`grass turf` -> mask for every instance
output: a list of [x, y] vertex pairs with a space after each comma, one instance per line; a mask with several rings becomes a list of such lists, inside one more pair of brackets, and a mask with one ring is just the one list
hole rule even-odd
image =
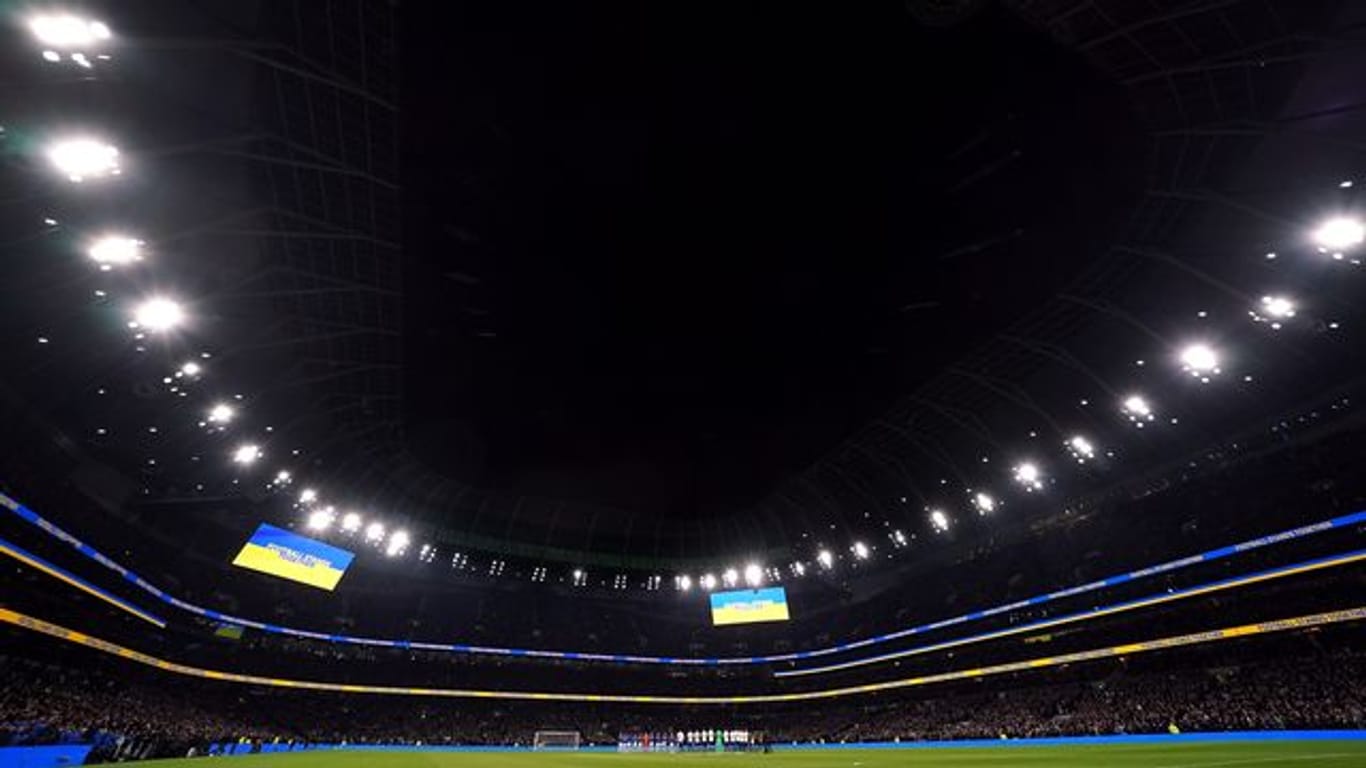
[[[828, 768], [1008, 768], [1019, 765], [1034, 768], [1220, 768], [1239, 766], [1317, 768], [1361, 768], [1366, 765], [1366, 741], [1309, 741], [1244, 743], [1109, 745], [1060, 747], [1020, 747], [857, 750], [786, 750], [768, 754], [631, 754], [551, 752], [535, 753], [388, 752], [343, 751], [239, 756], [221, 764], [226, 768]], [[204, 768], [202, 759], [143, 762], [156, 768]]]

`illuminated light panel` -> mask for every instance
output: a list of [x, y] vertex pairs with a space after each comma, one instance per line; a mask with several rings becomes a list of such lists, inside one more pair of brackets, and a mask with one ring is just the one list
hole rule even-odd
[[358, 513], [350, 512], [344, 515], [341, 522], [341, 530], [348, 533], [354, 533], [359, 531], [362, 526], [362, 519]]
[[211, 407], [207, 415], [207, 422], [217, 425], [225, 425], [231, 422], [235, 417], [236, 413], [233, 407], [225, 403], [218, 403]]
[[817, 553], [817, 561], [823, 569], [828, 570], [833, 569], [834, 559], [833, 555], [829, 550], [823, 549]]
[[692, 578], [687, 575], [678, 575], [675, 580], [676, 587], [679, 591], [686, 592], [691, 591], [693, 584]]
[[145, 301], [135, 309], [130, 327], [144, 329], [155, 332], [165, 332], [173, 329], [183, 323], [185, 316], [183, 308], [176, 301], [166, 298], [156, 297]]
[[307, 519], [307, 527], [313, 531], [325, 531], [331, 526], [334, 521], [334, 515], [328, 510], [324, 509], [311, 512]]
[[717, 579], [712, 573], [706, 573], [700, 579], [700, 584], [703, 589], [709, 591], [714, 590], [717, 585]]
[[135, 238], [119, 235], [105, 235], [94, 241], [87, 250], [87, 255], [104, 270], [134, 264], [142, 260], [142, 249], [144, 242]]
[[973, 504], [980, 514], [984, 515], [993, 512], [997, 507], [997, 502], [991, 495], [984, 492], [977, 492], [973, 498]]
[[868, 558], [870, 555], [870, 549], [864, 542], [856, 541], [851, 547], [851, 551], [857, 559], [863, 560]]
[[49, 49], [68, 50], [97, 45], [112, 38], [112, 33], [108, 26], [101, 21], [79, 17], [72, 14], [41, 14], [30, 18], [28, 24], [30, 31], [38, 42]]
[[1183, 349], [1180, 355], [1180, 360], [1183, 370], [1205, 383], [1209, 382], [1212, 376], [1221, 373], [1219, 354], [1207, 344], [1199, 343], [1189, 345]]
[[365, 528], [365, 539], [369, 542], [377, 542], [383, 539], [385, 531], [384, 526], [378, 522], [372, 522]]
[[733, 568], [727, 568], [722, 575], [722, 583], [728, 587], [733, 587], [739, 582], [739, 574], [737, 570]]
[[1338, 251], [1348, 249], [1362, 244], [1366, 239], [1366, 226], [1361, 219], [1354, 217], [1334, 217], [1323, 222], [1313, 234], [1314, 241], [1323, 248]]
[[763, 582], [763, 569], [757, 564], [750, 563], [745, 567], [743, 575], [746, 584], [753, 587], [758, 586]]
[[318, 497], [316, 490], [310, 488], [306, 488], [301, 491], [299, 498], [299, 502], [306, 505], [315, 502]]
[[947, 532], [950, 526], [950, 521], [946, 514], [941, 510], [936, 510], [930, 511], [930, 521], [935, 530], [939, 532]]
[[1068, 450], [1079, 463], [1084, 463], [1094, 458], [1096, 454], [1095, 446], [1086, 437], [1079, 435], [1075, 435], [1067, 443]]
[[393, 557], [403, 554], [407, 549], [410, 543], [410, 538], [408, 533], [403, 530], [398, 530], [390, 536], [385, 550], [386, 556]]
[[56, 171], [75, 183], [80, 183], [88, 179], [120, 174], [121, 170], [119, 164], [119, 150], [114, 146], [100, 140], [91, 138], [75, 138], [57, 141], [50, 145], [46, 153], [49, 161]]
[[1154, 410], [1145, 398], [1136, 394], [1126, 397], [1121, 405], [1121, 409], [1128, 419], [1138, 427], [1143, 428], [1146, 424], [1154, 421], [1156, 417]]
[[1258, 308], [1248, 311], [1254, 322], [1266, 324], [1274, 330], [1280, 330], [1283, 326], [1283, 321], [1295, 317], [1298, 309], [1296, 302], [1291, 298], [1281, 295], [1270, 295], [1262, 297]]
[[254, 444], [242, 444], [233, 451], [232, 458], [233, 462], [240, 465], [248, 466], [253, 464], [261, 458], [263, 453], [260, 447]]
[[1037, 464], [1026, 461], [1016, 466], [1013, 473], [1013, 479], [1028, 491], [1032, 492], [1043, 489], [1043, 475]]

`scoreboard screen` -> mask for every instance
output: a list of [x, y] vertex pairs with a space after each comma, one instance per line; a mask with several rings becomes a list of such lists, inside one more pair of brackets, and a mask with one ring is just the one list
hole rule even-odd
[[264, 523], [258, 528], [233, 561], [233, 565], [280, 577], [330, 591], [334, 589], [354, 558], [352, 552]]
[[790, 619], [785, 590], [782, 586], [760, 589], [732, 591], [713, 593], [710, 597], [713, 624], [717, 626], [765, 622], [786, 621]]

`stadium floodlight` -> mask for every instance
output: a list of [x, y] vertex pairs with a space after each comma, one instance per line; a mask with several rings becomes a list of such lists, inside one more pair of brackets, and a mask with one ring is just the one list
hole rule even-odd
[[88, 179], [120, 174], [119, 158], [120, 154], [118, 149], [112, 145], [94, 138], [72, 138], [56, 141], [47, 148], [47, 158], [55, 169], [75, 184]]
[[1013, 478], [1028, 491], [1034, 491], [1043, 489], [1043, 476], [1039, 467], [1032, 462], [1026, 461], [1017, 465], [1014, 469]]
[[360, 530], [362, 526], [362, 518], [358, 513], [352, 512], [348, 512], [343, 517], [341, 523], [341, 529], [345, 532], [350, 533], [354, 533]]
[[833, 569], [834, 559], [832, 552], [827, 549], [821, 549], [817, 555], [817, 560], [822, 567], [827, 570]]
[[161, 297], [155, 297], [145, 301], [135, 309], [132, 322], [129, 327], [144, 329], [155, 332], [165, 332], [173, 329], [182, 323], [185, 318], [184, 310], [176, 301]]
[[262, 457], [262, 449], [257, 445], [248, 443], [239, 446], [232, 452], [232, 459], [234, 463], [245, 466], [253, 464]]
[[1078, 462], [1083, 464], [1095, 457], [1096, 450], [1094, 444], [1084, 436], [1077, 435], [1069, 439], [1067, 443], [1068, 449], [1072, 455]]
[[91, 243], [87, 251], [88, 257], [98, 264], [102, 270], [108, 271], [115, 267], [127, 266], [142, 260], [142, 249], [144, 242], [138, 239], [121, 235], [111, 235], [102, 236]]
[[293, 479], [291, 472], [285, 470], [281, 470], [277, 472], [273, 483], [278, 486], [285, 486], [291, 484]]
[[334, 515], [327, 509], [321, 509], [311, 512], [308, 517], [307, 525], [310, 530], [322, 532], [326, 530], [330, 527], [334, 520]]
[[851, 547], [851, 551], [857, 559], [863, 560], [868, 558], [870, 554], [870, 549], [863, 541], [856, 541]]
[[794, 561], [791, 566], [791, 570], [793, 574], [799, 577], [805, 575], [806, 571], [806, 567], [801, 561]]
[[29, 19], [29, 29], [37, 41], [48, 49], [67, 50], [75, 50], [98, 45], [112, 37], [112, 32], [106, 24], [97, 20], [84, 18], [69, 14], [39, 14]]
[[318, 497], [317, 490], [310, 488], [306, 488], [301, 491], [299, 498], [299, 502], [305, 505], [310, 504], [316, 501]]
[[722, 575], [722, 583], [727, 587], [732, 587], [736, 586], [739, 580], [739, 572], [734, 568], [727, 568]]
[[1212, 347], [1203, 343], [1194, 343], [1186, 347], [1181, 351], [1180, 360], [1183, 370], [1207, 384], [1211, 377], [1221, 373], [1219, 355]]
[[700, 585], [705, 590], [710, 591], [716, 588], [717, 584], [717, 579], [712, 573], [706, 573], [700, 579]]
[[1280, 330], [1283, 325], [1283, 321], [1295, 317], [1298, 308], [1296, 302], [1291, 298], [1281, 295], [1270, 295], [1262, 297], [1258, 308], [1248, 311], [1254, 322], [1267, 324], [1274, 330]]
[[410, 542], [409, 534], [403, 530], [398, 530], [389, 537], [385, 552], [387, 556], [394, 557], [406, 552]]
[[192, 361], [188, 361], [181, 366], [178, 372], [178, 376], [191, 377], [197, 377], [203, 372], [203, 368], [199, 363]]
[[897, 529], [890, 532], [888, 536], [896, 548], [904, 548], [908, 543], [908, 539], [903, 531], [899, 529]]
[[745, 566], [743, 575], [746, 584], [752, 587], [757, 587], [762, 583], [763, 577], [763, 569], [757, 564], [752, 563]]
[[930, 520], [934, 529], [939, 532], [947, 532], [950, 526], [950, 521], [946, 514], [941, 510], [935, 509], [930, 512]]
[[992, 512], [996, 509], [997, 503], [991, 495], [983, 492], [979, 492], [974, 495], [973, 502], [974, 506], [980, 514], [984, 515]]
[[1360, 218], [1341, 216], [1331, 218], [1323, 222], [1313, 234], [1314, 241], [1322, 248], [1335, 251], [1342, 251], [1362, 244], [1366, 239], [1366, 226]]
[[1139, 428], [1143, 428], [1146, 423], [1154, 421], [1156, 417], [1154, 410], [1145, 398], [1140, 395], [1134, 394], [1125, 398], [1121, 405], [1123, 413]]
[[225, 403], [217, 403], [210, 408], [206, 419], [211, 423], [219, 425], [225, 425], [231, 422], [235, 416], [235, 409], [231, 406]]
[[369, 542], [377, 542], [383, 539], [385, 531], [384, 527], [380, 522], [376, 521], [370, 523], [365, 530], [365, 539]]
[[675, 583], [678, 590], [684, 592], [690, 591], [693, 585], [691, 577], [685, 574], [676, 577]]

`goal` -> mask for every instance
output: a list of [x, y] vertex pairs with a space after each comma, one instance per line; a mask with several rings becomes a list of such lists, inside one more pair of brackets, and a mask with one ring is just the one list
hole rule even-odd
[[534, 736], [533, 749], [538, 751], [543, 750], [576, 750], [580, 747], [581, 737], [579, 731], [536, 731]]

